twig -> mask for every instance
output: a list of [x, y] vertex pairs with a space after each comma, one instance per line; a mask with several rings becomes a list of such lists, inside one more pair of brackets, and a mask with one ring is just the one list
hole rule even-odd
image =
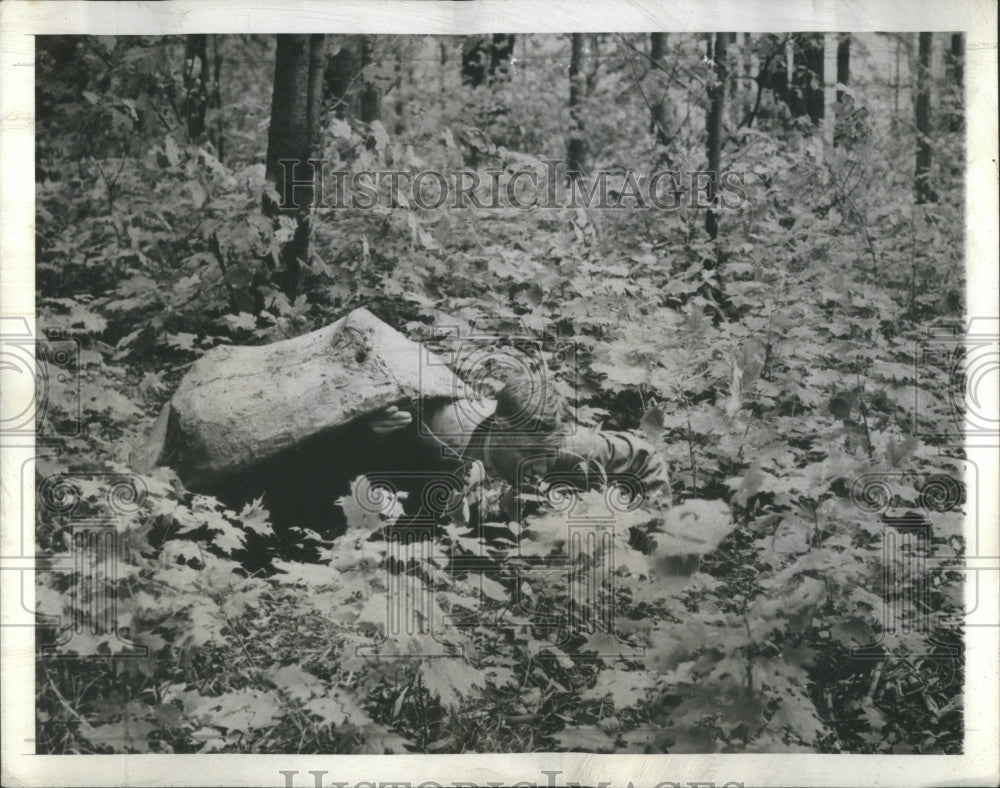
[[763, 89], [763, 76], [767, 71], [775, 56], [775, 52], [771, 52], [767, 57], [764, 62], [760, 67], [757, 75], [754, 80], [757, 86], [755, 101], [753, 108], [746, 114], [739, 124], [738, 128], [751, 127], [759, 111], [762, 99]]
[[747, 661], [746, 666], [746, 684], [748, 693], [753, 691], [753, 655], [752, 650], [754, 645], [745, 603], [744, 602], [743, 613], [743, 620], [748, 639], [746, 654]]
[[664, 140], [672, 140], [673, 136], [669, 134], [667, 129], [662, 126], [653, 107], [641, 85], [641, 80], [637, 73], [633, 58], [629, 58], [629, 63], [636, 89], [649, 110], [654, 125], [657, 129]]
[[909, 306], [911, 313], [915, 308], [917, 268], [917, 261], [915, 237], [915, 210], [911, 210], [911, 220], [910, 224], [911, 236], [911, 278]]
[[209, 243], [210, 249], [217, 260], [222, 274], [222, 281], [229, 295], [231, 308], [236, 309], [236, 293], [228, 278], [227, 267], [224, 254], [216, 232], [213, 232], [209, 239]]
[[168, 372], [173, 373], [185, 370], [190, 367], [194, 365], [195, 361], [191, 361], [186, 363], [185, 363], [169, 368]]
[[863, 425], [865, 430], [865, 434], [867, 447], [867, 453], [871, 459], [873, 452], [870, 431], [867, 419], [867, 411], [864, 404], [863, 389], [860, 377], [860, 370], [856, 370], [857, 385], [857, 389], [859, 401], [859, 412], [862, 418]]
[[697, 490], [697, 468], [694, 455], [693, 446], [693, 434], [690, 422], [690, 418], [687, 419], [689, 452], [689, 456], [692, 478], [692, 490]]
[[763, 80], [764, 76], [768, 71], [772, 62], [779, 52], [784, 52], [789, 36], [785, 36], [784, 38], [779, 40], [777, 44], [771, 51], [758, 69], [758, 73], [754, 80], [757, 86], [757, 90], [754, 107], [744, 116], [737, 128], [750, 128], [755, 120], [760, 108], [763, 90]]
[[[677, 80], [675, 76], [678, 66], [676, 60], [673, 68], [669, 73], [661, 63], [655, 62], [648, 53], [644, 52], [625, 39], [623, 35], [619, 34], [618, 38], [621, 43], [651, 63], [650, 70], [659, 70], [668, 75], [668, 81], [686, 89], [690, 89], [690, 86], [684, 84]], [[686, 69], [685, 74], [701, 84], [707, 90], [707, 83], [701, 76], [691, 69]]]
[[47, 675], [47, 684], [61, 705], [66, 709], [68, 713], [87, 729], [92, 729], [92, 727], [69, 703], [56, 687], [50, 676]]
[[832, 165], [827, 160], [826, 165], [837, 189], [843, 196], [846, 200], [859, 223], [863, 231], [868, 249], [872, 259], [873, 267], [873, 276], [878, 277], [878, 263], [873, 241], [863, 217], [861, 213], [858, 209], [850, 193], [846, 191], [836, 174]]
[[872, 702], [883, 674], [884, 660], [879, 660], [875, 667], [869, 689], [866, 695], [867, 701]]

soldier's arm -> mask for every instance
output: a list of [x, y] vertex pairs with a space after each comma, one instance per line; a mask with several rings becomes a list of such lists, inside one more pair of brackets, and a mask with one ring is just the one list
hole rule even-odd
[[[475, 425], [469, 423], [473, 410], [472, 406], [460, 400], [437, 399], [424, 401], [419, 414], [422, 422], [418, 427], [417, 434], [421, 444], [434, 451], [459, 457], [463, 454]], [[412, 424], [416, 414], [392, 406], [370, 417], [368, 424], [374, 433], [381, 436], [391, 434]], [[485, 401], [477, 409], [491, 412], [496, 403]]]

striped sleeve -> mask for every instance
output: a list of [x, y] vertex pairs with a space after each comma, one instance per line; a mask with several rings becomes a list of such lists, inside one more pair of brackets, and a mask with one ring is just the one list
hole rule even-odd
[[568, 438], [560, 452], [548, 476], [553, 480], [568, 481], [580, 489], [589, 489], [602, 486], [604, 482], [621, 484], [647, 500], [671, 496], [666, 461], [651, 443], [633, 433], [589, 431]]

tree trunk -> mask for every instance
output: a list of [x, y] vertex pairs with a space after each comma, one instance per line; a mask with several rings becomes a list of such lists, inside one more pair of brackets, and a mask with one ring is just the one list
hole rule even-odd
[[342, 119], [353, 113], [349, 94], [360, 69], [360, 48], [355, 37], [347, 37], [337, 51], [329, 55], [324, 73], [325, 91], [332, 110], [337, 117]]
[[409, 71], [403, 69], [403, 54], [401, 49], [397, 49], [395, 59], [395, 75], [394, 86], [395, 94], [394, 111], [395, 117], [394, 130], [394, 134], [401, 135], [405, 132], [406, 108], [406, 103], [404, 97], [404, 82]]
[[325, 57], [325, 36], [321, 34], [303, 35], [280, 34], [278, 38], [266, 163], [266, 177], [274, 184], [280, 199], [277, 205], [265, 195], [263, 203], [264, 214], [271, 216], [285, 215], [296, 217], [297, 227], [292, 239], [281, 248], [282, 288], [289, 300], [294, 302], [298, 289], [300, 262], [307, 259], [310, 239], [314, 173], [310, 160], [321, 156], [320, 128]]
[[448, 48], [447, 44], [442, 41], [439, 44], [439, 91], [443, 97], [447, 97], [447, 82], [446, 78], [447, 74]]
[[590, 62], [586, 74], [585, 84], [587, 97], [592, 95], [597, 85], [600, 67], [600, 36], [597, 34], [592, 34], [588, 36], [589, 48], [588, 54]]
[[797, 118], [805, 115], [805, 100], [802, 92], [799, 72], [802, 68], [801, 62], [802, 58], [798, 51], [795, 38], [791, 37], [786, 42], [786, 90], [785, 99], [792, 118]]
[[583, 63], [585, 40], [584, 34], [572, 34], [571, 55], [569, 73], [570, 83], [569, 106], [571, 122], [567, 153], [567, 170], [570, 178], [577, 179], [586, 169], [586, 143], [584, 135], [584, 125], [582, 119], [582, 106], [585, 84], [585, 78], [582, 67]]
[[[379, 90], [373, 82], [365, 79], [359, 101], [359, 116], [362, 121], [368, 123], [381, 119], [381, 98]], [[374, 36], [367, 35], [362, 37], [361, 44], [361, 65], [362, 71], [373, 63], [374, 41]]]
[[513, 34], [496, 34], [492, 36], [489, 71], [490, 80], [510, 75], [510, 62], [514, 50], [515, 38]]
[[798, 39], [798, 49], [801, 54], [801, 68], [797, 70], [796, 81], [802, 96], [802, 115], [807, 115], [815, 126], [821, 125], [825, 115], [824, 87], [825, 75], [824, 48], [824, 34], [805, 34]]
[[750, 116], [754, 103], [755, 84], [754, 73], [753, 39], [751, 33], [744, 33], [741, 52], [743, 86], [742, 99], [742, 117], [739, 126]]
[[963, 87], [964, 71], [964, 33], [951, 34], [950, 41], [950, 48], [947, 61], [948, 67], [948, 73], [954, 82], [959, 88]]
[[462, 63], [462, 83], [472, 87], [482, 86], [497, 76], [509, 73], [509, 64], [513, 51], [515, 39], [513, 34], [494, 34], [490, 37], [478, 36], [468, 38], [463, 46]]
[[729, 91], [730, 99], [728, 103], [730, 124], [733, 129], [738, 128], [742, 118], [743, 95], [747, 87], [742, 78], [743, 74], [739, 64], [743, 62], [742, 44], [740, 34], [732, 33], [728, 43], [731, 58], [736, 64], [729, 78], [730, 87]]
[[853, 137], [851, 116], [856, 110], [855, 103], [846, 89], [850, 82], [850, 54], [851, 38], [850, 34], [844, 33], [839, 36], [836, 54], [836, 120], [834, 134], [834, 146], [839, 146], [845, 143], [849, 144]]
[[466, 41], [463, 47], [461, 70], [463, 84], [472, 87], [479, 87], [485, 83], [488, 66], [489, 56], [488, 50], [482, 37], [475, 37]]
[[[836, 78], [838, 85], [848, 86], [850, 79], [850, 53], [851, 37], [849, 33], [845, 33], [840, 35], [837, 47], [837, 69]], [[844, 94], [844, 90], [838, 86], [836, 100], [838, 104], [842, 102]]]
[[768, 50], [758, 70], [757, 83], [757, 90], [753, 107], [740, 125], [750, 127], [762, 109], [763, 92], [768, 90], [773, 98], [774, 107], [768, 108], [764, 105], [765, 116], [784, 118], [786, 109], [790, 115], [795, 101], [791, 87], [791, 76], [794, 70], [794, 50], [790, 36], [784, 40], [773, 34], [763, 36], [768, 45]]
[[207, 81], [208, 69], [207, 46], [207, 34], [187, 35], [185, 41], [185, 67], [183, 76], [185, 91], [185, 119], [189, 141], [195, 141], [205, 133], [205, 120], [208, 101]]
[[220, 35], [212, 35], [213, 53], [213, 74], [212, 89], [210, 95], [210, 107], [216, 111], [215, 127], [212, 133], [212, 141], [219, 161], [224, 162], [225, 143], [221, 93], [221, 73], [223, 58], [220, 49]]
[[[835, 144], [835, 129], [837, 117], [837, 92], [835, 75], [838, 71], [839, 39], [836, 33], [823, 33], [823, 67], [824, 79], [821, 87], [824, 98], [824, 114], [822, 120], [822, 132], [823, 152], [832, 150]], [[824, 169], [823, 178], [829, 177], [829, 172]]]
[[707, 197], [711, 206], [706, 213], [706, 229], [710, 238], [714, 240], [718, 234], [717, 194], [721, 163], [721, 156], [727, 73], [727, 46], [728, 34], [716, 33], [714, 40], [714, 49], [709, 55], [713, 62], [715, 74], [713, 82], [708, 91], [710, 106], [707, 118], [707, 150], [709, 178]]
[[[655, 136], [658, 145], [662, 148], [666, 148], [670, 140], [668, 131], [669, 123], [667, 104], [667, 86], [666, 79], [665, 78], [654, 81], [654, 88], [657, 92], [651, 105], [651, 131]], [[657, 76], [665, 77], [665, 60], [667, 45], [667, 33], [652, 33], [650, 43], [650, 58], [654, 66], [654, 74], [659, 71]], [[660, 158], [666, 158], [666, 151], [662, 151]]]
[[931, 181], [932, 152], [930, 134], [931, 117], [930, 102], [930, 66], [932, 33], [919, 33], [917, 80], [917, 91], [915, 103], [915, 116], [917, 139], [917, 146], [915, 176], [915, 187], [918, 204], [934, 202], [936, 198]]
[[796, 118], [808, 116], [814, 125], [820, 126], [825, 114], [824, 97], [825, 65], [824, 46], [824, 34], [810, 34], [795, 34], [786, 40], [785, 69], [780, 68], [780, 58], [776, 58], [776, 67], [771, 71], [767, 86], [771, 88], [775, 98], [785, 103], [792, 117]]
[[949, 94], [953, 97], [949, 104], [949, 111], [950, 115], [948, 125], [949, 131], [956, 132], [961, 130], [964, 119], [964, 34], [959, 33], [950, 35], [950, 46], [946, 56], [946, 74], [949, 85]]
[[899, 114], [900, 71], [901, 51], [902, 46], [900, 40], [896, 38], [893, 89], [893, 125], [895, 128]]
[[667, 47], [667, 33], [652, 33], [650, 39], [650, 61], [658, 67], [662, 68], [663, 60], [665, 56]]

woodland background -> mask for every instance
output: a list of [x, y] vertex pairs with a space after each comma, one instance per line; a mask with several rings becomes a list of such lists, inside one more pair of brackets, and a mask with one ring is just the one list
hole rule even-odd
[[[919, 366], [929, 326], [963, 320], [963, 39], [946, 34], [653, 34], [465, 37], [221, 36], [38, 39], [36, 110], [37, 287], [45, 406], [37, 431], [54, 452], [38, 460], [37, 550], [58, 557], [72, 550], [79, 520], [108, 514], [107, 495], [127, 476], [140, 491], [113, 506], [121, 550], [112, 576], [84, 589], [66, 572], [38, 573], [39, 614], [63, 617], [41, 631], [37, 678], [37, 752], [470, 752], [567, 750], [650, 752], [960, 752], [963, 738], [960, 574], [923, 563], [963, 557], [964, 467], [961, 451], [949, 446], [955, 385], [946, 366]], [[416, 340], [447, 324], [572, 337], [581, 352], [572, 374], [550, 358], [550, 369], [586, 423], [644, 431], [661, 444], [672, 469], [674, 509], [622, 513], [614, 538], [616, 635], [575, 628], [566, 602], [600, 556], [583, 554], [559, 573], [519, 573], [517, 562], [559, 553], [566, 538], [565, 512], [544, 509], [508, 527], [511, 540], [491, 543], [496, 570], [445, 573], [415, 558], [407, 573], [432, 591], [433, 619], [465, 615], [466, 628], [385, 638], [384, 600], [394, 569], [380, 532], [397, 514], [391, 499], [378, 515], [343, 502], [348, 532], [330, 543], [300, 528], [275, 536], [264, 500], [232, 510], [210, 496], [190, 494], [168, 469], [129, 478], [128, 456], [192, 362], [218, 343], [264, 343], [309, 332], [362, 305]], [[747, 199], [737, 210], [456, 209], [382, 204], [376, 209], [280, 210], [277, 159], [322, 156], [340, 170], [431, 169], [544, 170], [543, 158], [562, 158], [581, 180], [670, 169], [743, 172]], [[241, 566], [248, 535], [317, 546], [321, 561], [291, 561], [276, 551], [271, 572], [248, 575]], [[440, 525], [434, 549], [456, 557], [481, 549], [475, 533], [457, 518]], [[115, 591], [118, 629], [88, 611]], [[626, 543], [628, 525], [656, 532], [645, 553]], [[592, 492], [573, 511], [599, 512], [606, 501]], [[461, 657], [388, 659], [439, 651], [442, 641]]]

